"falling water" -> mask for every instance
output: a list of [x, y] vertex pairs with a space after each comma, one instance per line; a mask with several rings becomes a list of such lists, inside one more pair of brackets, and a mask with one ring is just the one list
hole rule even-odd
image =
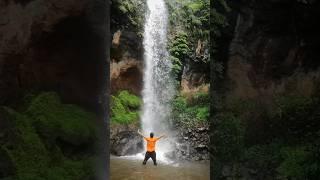
[[[169, 102], [172, 98], [174, 94], [174, 86], [173, 79], [170, 74], [172, 64], [168, 57], [167, 46], [167, 32], [168, 16], [166, 6], [164, 0], [148, 0], [147, 3], [148, 10], [146, 13], [146, 20], [144, 30], [144, 39], [143, 43], [145, 52], [144, 53], [144, 60], [145, 64], [144, 73], [143, 96], [143, 113], [141, 118], [143, 133], [148, 136], [150, 132], [154, 132], [156, 137], [162, 134], [166, 134], [170, 137], [171, 132], [170, 129], [170, 112], [171, 108]], [[164, 154], [172, 150], [173, 146], [169, 138], [158, 141], [157, 146], [157, 159], [165, 160]]]

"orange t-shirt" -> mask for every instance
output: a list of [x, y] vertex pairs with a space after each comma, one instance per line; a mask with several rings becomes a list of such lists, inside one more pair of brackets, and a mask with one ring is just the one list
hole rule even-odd
[[155, 149], [156, 141], [160, 139], [158, 138], [144, 138], [147, 142], [147, 151], [150, 152], [155, 151]]

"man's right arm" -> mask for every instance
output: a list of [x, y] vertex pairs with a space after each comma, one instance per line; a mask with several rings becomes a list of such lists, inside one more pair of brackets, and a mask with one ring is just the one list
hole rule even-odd
[[156, 139], [160, 140], [159, 139], [167, 137], [166, 135], [162, 135]]

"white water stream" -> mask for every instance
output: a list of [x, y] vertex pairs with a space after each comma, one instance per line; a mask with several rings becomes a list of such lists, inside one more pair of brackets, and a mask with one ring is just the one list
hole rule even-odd
[[170, 137], [172, 133], [170, 129], [171, 120], [170, 115], [171, 108], [169, 102], [173, 97], [175, 93], [174, 80], [170, 73], [172, 65], [168, 55], [167, 46], [167, 36], [168, 14], [164, 0], [147, 0], [147, 5], [148, 9], [146, 12], [146, 19], [144, 29], [144, 38], [143, 42], [144, 48], [144, 61], [145, 65], [144, 69], [143, 92], [143, 104], [141, 121], [142, 125], [142, 129], [145, 136], [149, 136], [150, 132], [154, 132], [156, 138], [162, 134], [165, 134], [169, 137], [158, 141], [156, 147], [157, 159], [164, 161], [169, 161], [164, 157], [165, 153], [173, 150], [174, 145], [173, 141]]

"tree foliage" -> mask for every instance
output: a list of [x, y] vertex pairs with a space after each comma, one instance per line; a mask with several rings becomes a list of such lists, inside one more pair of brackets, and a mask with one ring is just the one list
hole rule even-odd
[[209, 26], [210, 10], [209, 6], [210, 4], [209, 0], [187, 0], [183, 1], [179, 0], [168, 0], [167, 3], [169, 8], [170, 14], [170, 22], [177, 31], [186, 31], [188, 34], [190, 38], [197, 39], [201, 38], [202, 39], [208, 39], [209, 37], [209, 32], [210, 28]]
[[[134, 31], [138, 33], [138, 35], [142, 36], [144, 21], [145, 17], [146, 0], [111, 0], [111, 8], [115, 10], [115, 11], [120, 14], [111, 14], [111, 18], [113, 18], [113, 16], [120, 16], [114, 18], [118, 18], [119, 21], [124, 21], [119, 25], [124, 26], [121, 28], [134, 28], [129, 30]], [[115, 24], [119, 22], [114, 22]], [[127, 21], [126, 23], [125, 21], [126, 19]]]

